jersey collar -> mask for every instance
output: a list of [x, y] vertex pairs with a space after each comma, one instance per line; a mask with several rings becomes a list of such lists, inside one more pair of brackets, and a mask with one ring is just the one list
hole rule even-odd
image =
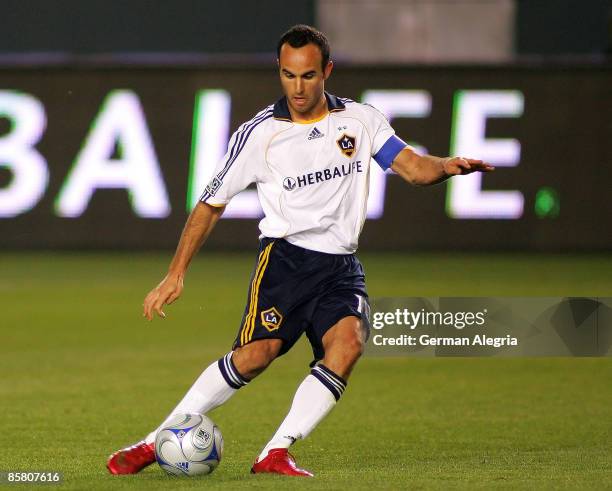
[[[284, 96], [274, 104], [273, 113], [273, 117], [278, 120], [287, 121], [291, 122], [292, 121], [286, 97]], [[341, 111], [345, 110], [345, 105], [337, 96], [324, 92], [329, 112]]]

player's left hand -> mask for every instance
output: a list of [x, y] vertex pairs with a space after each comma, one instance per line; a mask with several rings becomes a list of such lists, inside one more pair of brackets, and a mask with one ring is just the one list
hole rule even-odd
[[459, 175], [466, 175], [475, 172], [489, 172], [494, 171], [495, 167], [481, 160], [459, 157], [449, 157], [445, 159], [443, 164], [445, 173], [450, 176]]

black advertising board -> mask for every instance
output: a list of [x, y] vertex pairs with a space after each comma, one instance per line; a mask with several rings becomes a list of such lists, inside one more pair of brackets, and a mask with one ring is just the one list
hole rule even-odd
[[[387, 115], [399, 135], [418, 149], [438, 156], [459, 155], [483, 158], [499, 167], [493, 174], [454, 178], [448, 183], [426, 188], [413, 187], [372, 165], [369, 214], [361, 239], [361, 248], [372, 250], [609, 250], [612, 246], [610, 187], [612, 176], [612, 115], [610, 110], [612, 69], [605, 67], [571, 66], [555, 67], [338, 67], [327, 84], [329, 92], [372, 104]], [[230, 134], [243, 122], [281, 96], [276, 72], [272, 67], [217, 67], [193, 68], [38, 68], [0, 70], [0, 249], [87, 248], [112, 249], [173, 248], [189, 210], [208, 181], [217, 159], [224, 153]], [[210, 247], [241, 249], [251, 247], [256, 240], [259, 209], [255, 190], [251, 188], [234, 199], [210, 240]]]

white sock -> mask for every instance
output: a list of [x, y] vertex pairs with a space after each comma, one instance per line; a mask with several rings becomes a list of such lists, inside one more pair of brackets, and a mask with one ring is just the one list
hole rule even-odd
[[147, 435], [144, 442], [149, 443], [154, 442], [157, 433], [172, 416], [183, 413], [197, 413], [204, 414], [225, 403], [239, 388], [249, 383], [237, 371], [231, 359], [232, 351], [222, 358], [208, 366], [198, 378], [179, 403], [159, 427]]
[[269, 450], [276, 448], [289, 448], [296, 440], [306, 438], [322, 419], [328, 414], [342, 394], [347, 382], [323, 365], [317, 365], [299, 386], [296, 392], [289, 412], [275, 434], [262, 451], [257, 460], [261, 460], [268, 454]]

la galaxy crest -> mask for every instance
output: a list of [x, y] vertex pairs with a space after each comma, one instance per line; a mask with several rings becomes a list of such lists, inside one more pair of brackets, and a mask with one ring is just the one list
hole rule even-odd
[[356, 138], [345, 133], [343, 133], [341, 137], [337, 140], [337, 144], [340, 150], [345, 156], [350, 158], [355, 154], [356, 150]]
[[271, 332], [280, 328], [280, 326], [283, 320], [283, 317], [279, 311], [274, 307], [270, 308], [261, 312], [261, 320], [262, 324], [267, 330]]

